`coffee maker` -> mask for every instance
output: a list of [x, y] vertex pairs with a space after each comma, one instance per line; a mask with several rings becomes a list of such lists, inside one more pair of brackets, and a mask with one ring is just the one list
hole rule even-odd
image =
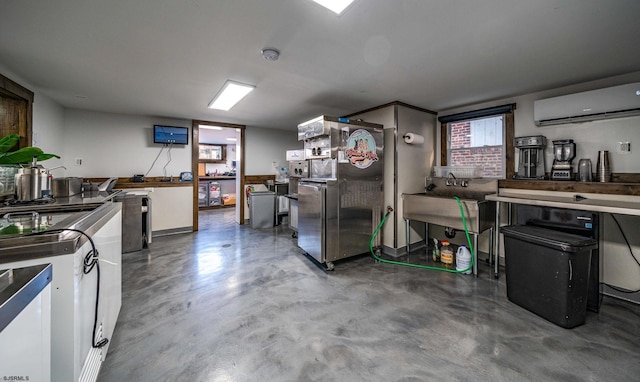
[[545, 163], [544, 150], [546, 146], [546, 137], [540, 135], [538, 136], [515, 137], [514, 145], [519, 151], [519, 156], [518, 171], [514, 178], [519, 179], [545, 179]]
[[576, 146], [572, 139], [565, 139], [563, 140], [554, 140], [553, 145], [554, 159], [552, 167], [551, 178], [553, 180], [573, 180], [573, 168], [571, 161], [575, 158]]

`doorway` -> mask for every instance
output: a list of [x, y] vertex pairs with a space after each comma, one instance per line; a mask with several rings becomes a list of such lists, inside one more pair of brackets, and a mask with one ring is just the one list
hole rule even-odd
[[243, 197], [245, 165], [245, 130], [246, 126], [212, 121], [192, 120], [193, 139], [192, 152], [193, 191], [193, 230], [197, 232], [199, 225], [198, 211], [203, 204], [203, 197], [200, 186], [206, 187], [206, 208], [229, 208], [234, 204], [235, 214], [235, 220], [237, 224], [244, 224], [244, 201]]

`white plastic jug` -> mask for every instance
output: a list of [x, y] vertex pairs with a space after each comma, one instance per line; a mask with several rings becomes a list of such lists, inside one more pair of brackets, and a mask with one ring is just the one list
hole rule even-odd
[[[468, 248], [463, 244], [458, 249], [456, 253], [456, 270], [460, 271], [464, 270], [469, 267], [470, 267], [471, 263], [471, 254]], [[469, 274], [473, 273], [471, 268], [467, 271], [461, 273], [465, 274]]]

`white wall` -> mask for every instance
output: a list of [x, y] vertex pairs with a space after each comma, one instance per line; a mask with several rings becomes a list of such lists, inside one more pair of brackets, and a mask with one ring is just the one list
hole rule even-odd
[[[42, 93], [39, 93], [34, 96], [33, 111], [33, 137], [32, 146], [40, 147], [45, 153], [55, 154], [62, 157], [64, 148], [64, 139], [63, 135], [64, 125], [64, 109]], [[51, 168], [64, 165], [63, 159], [53, 158], [42, 164], [45, 168]], [[55, 170], [51, 173], [56, 177], [65, 175], [65, 170]]]
[[[147, 176], [154, 177], [158, 176], [177, 177], [184, 171], [191, 171], [191, 138], [188, 145], [174, 145], [170, 151], [161, 144], [153, 144], [153, 124], [160, 124], [190, 128], [191, 121], [187, 120], [107, 113], [70, 109], [65, 109], [63, 162], [67, 169], [67, 176], [92, 177], [131, 177], [135, 174], [147, 174], [156, 158], [158, 159]], [[75, 165], [75, 158], [82, 158], [82, 166]], [[166, 165], [166, 175], [164, 170]]]
[[272, 163], [275, 162], [277, 167], [288, 167], [288, 163], [286, 160], [286, 150], [303, 149], [303, 143], [297, 140], [297, 130], [293, 129], [288, 130], [284, 130], [260, 128], [248, 126], [245, 131], [246, 132], [245, 145], [245, 175], [275, 175], [274, 169]]

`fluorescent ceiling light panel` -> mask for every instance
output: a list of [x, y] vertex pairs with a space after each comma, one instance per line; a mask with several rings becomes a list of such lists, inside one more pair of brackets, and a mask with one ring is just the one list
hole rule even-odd
[[237, 141], [237, 139], [235, 138], [226, 138], [227, 141]]
[[223, 128], [219, 126], [205, 125], [199, 125], [200, 130], [201, 129], [218, 130], [222, 130]]
[[334, 12], [339, 15], [355, 0], [312, 0], [315, 2]]
[[256, 87], [256, 86], [244, 84], [229, 80], [227, 80], [222, 88], [214, 98], [208, 105], [209, 108], [228, 111], [238, 102]]

